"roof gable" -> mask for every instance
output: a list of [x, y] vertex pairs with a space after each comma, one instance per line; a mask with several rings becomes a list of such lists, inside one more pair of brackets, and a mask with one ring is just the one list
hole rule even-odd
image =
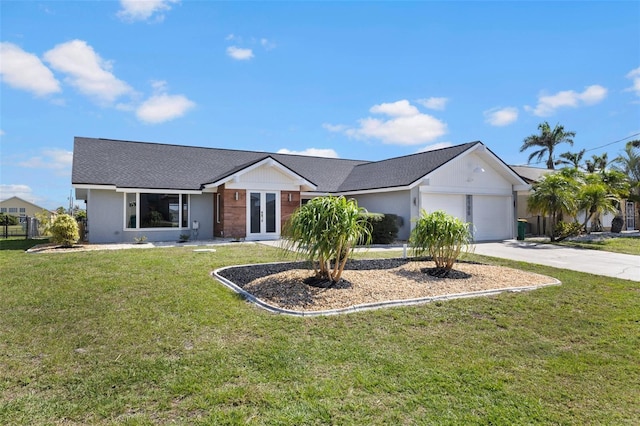
[[350, 191], [366, 190], [410, 186], [437, 169], [477, 144], [482, 145], [480, 141], [470, 143], [389, 159], [356, 166], [338, 190], [343, 192]]
[[[307, 190], [315, 190], [317, 186], [294, 171], [275, 160], [272, 156], [269, 155], [260, 160], [245, 164], [237, 167], [231, 170], [223, 176], [213, 182], [202, 185], [205, 187], [215, 187], [230, 182], [235, 182], [239, 181], [244, 177], [248, 177], [255, 174], [262, 169], [267, 169], [267, 172], [274, 171], [277, 173], [270, 173], [271, 179], [275, 176], [280, 176], [280, 183], [293, 183], [302, 186]], [[257, 176], [261, 181], [265, 181], [265, 176], [263, 173], [261, 176]]]

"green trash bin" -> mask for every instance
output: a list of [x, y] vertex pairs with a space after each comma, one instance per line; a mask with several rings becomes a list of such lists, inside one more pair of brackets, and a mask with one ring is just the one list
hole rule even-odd
[[518, 219], [518, 227], [517, 240], [519, 240], [523, 241], [525, 238], [526, 228], [528, 223], [526, 219]]

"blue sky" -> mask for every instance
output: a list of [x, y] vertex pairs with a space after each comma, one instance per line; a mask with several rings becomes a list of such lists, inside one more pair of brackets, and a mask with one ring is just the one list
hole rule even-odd
[[574, 146], [560, 146], [560, 152], [588, 149], [587, 156], [608, 152], [614, 158], [629, 139], [637, 139], [640, 132], [640, 2], [222, 2], [156, 1], [51, 2], [1, 1], [0, 6], [0, 74], [0, 198], [18, 196], [48, 208], [69, 205], [73, 136], [81, 136], [275, 152], [295, 152], [354, 159], [377, 160], [480, 139], [508, 164], [525, 164], [529, 153], [518, 152], [524, 138], [536, 132], [539, 122], [559, 123], [577, 133]]

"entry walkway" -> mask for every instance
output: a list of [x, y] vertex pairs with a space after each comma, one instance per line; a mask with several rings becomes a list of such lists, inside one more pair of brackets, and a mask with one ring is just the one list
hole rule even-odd
[[[640, 281], [640, 256], [615, 253], [598, 250], [580, 249], [541, 243], [512, 240], [501, 241], [475, 244], [474, 253], [482, 255], [519, 261], [588, 273], [636, 281]], [[403, 248], [399, 246], [377, 246], [367, 249], [371, 251], [398, 251], [401, 256]], [[280, 247], [280, 241], [263, 241], [259, 243]]]

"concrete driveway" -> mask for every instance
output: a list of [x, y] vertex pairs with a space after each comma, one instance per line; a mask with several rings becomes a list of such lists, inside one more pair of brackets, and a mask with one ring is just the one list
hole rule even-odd
[[604, 251], [563, 247], [555, 245], [513, 240], [506, 240], [498, 242], [479, 243], [475, 245], [475, 253], [483, 255], [520, 261], [588, 273], [636, 281], [640, 281], [640, 256], [614, 253]]
[[[614, 253], [604, 251], [563, 247], [555, 245], [514, 240], [507, 240], [499, 242], [476, 243], [474, 251], [477, 254], [526, 262], [582, 272], [636, 281], [640, 281], [640, 256]], [[395, 245], [387, 246], [373, 246], [369, 248], [355, 250], [374, 251], [402, 251], [402, 247]], [[263, 241], [259, 243], [276, 247], [281, 247], [281, 241]]]

